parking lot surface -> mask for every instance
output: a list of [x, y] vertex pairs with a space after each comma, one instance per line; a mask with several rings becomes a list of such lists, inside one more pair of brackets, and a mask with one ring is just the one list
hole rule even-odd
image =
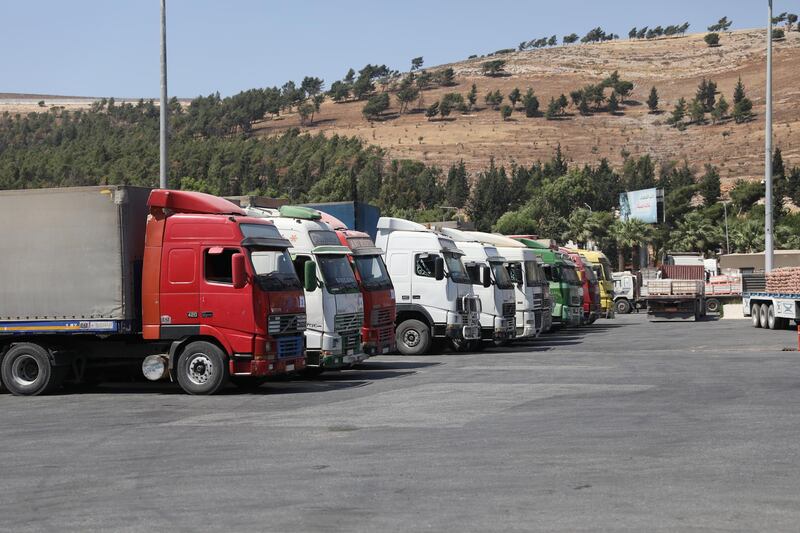
[[648, 323], [643, 315], [630, 315], [546, 336], [534, 342], [478, 353], [409, 358], [394, 356], [373, 358], [358, 369], [328, 374], [317, 380], [274, 381], [249, 394], [232, 388], [217, 397], [190, 397], [171, 384], [105, 384], [89, 391], [26, 399], [0, 394], [0, 531], [171, 530], [280, 531], [398, 531], [797, 530], [800, 515], [800, 363], [797, 351], [797, 332], [756, 330], [738, 319], [687, 323]]

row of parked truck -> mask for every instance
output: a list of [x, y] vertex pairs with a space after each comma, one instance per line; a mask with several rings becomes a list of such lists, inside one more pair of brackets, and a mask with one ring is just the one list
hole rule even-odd
[[613, 315], [612, 279], [609, 261], [601, 253], [562, 248], [524, 236], [511, 237], [446, 228], [433, 228], [398, 218], [379, 218], [374, 239], [317, 210], [298, 206], [279, 206], [248, 197], [229, 200], [201, 193], [118, 186], [0, 192], [0, 221], [5, 259], [0, 264], [0, 379], [14, 395], [35, 395], [54, 390], [66, 380], [81, 382], [137, 368], [150, 380], [172, 379], [191, 394], [213, 394], [229, 380], [242, 387], [257, 385], [272, 376], [297, 372], [312, 374], [352, 366], [373, 355], [396, 351], [411, 355], [430, 353], [447, 345], [456, 350], [479, 350], [488, 343], [503, 345], [516, 339], [532, 339], [553, 328], [585, 324]]

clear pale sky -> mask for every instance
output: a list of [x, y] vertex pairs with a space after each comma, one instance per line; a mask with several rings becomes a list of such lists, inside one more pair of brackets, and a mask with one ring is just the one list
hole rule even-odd
[[[312, 75], [324, 78], [327, 87], [352, 67], [358, 69], [369, 62], [407, 71], [411, 57], [422, 55], [430, 66], [517, 45], [521, 41], [555, 34], [559, 37], [573, 32], [583, 35], [595, 25], [626, 38], [630, 27], [691, 23], [690, 32], [703, 31], [725, 14], [733, 21], [733, 29], [766, 26], [767, 0], [726, 0], [616, 1], [408, 0], [399, 3], [382, 0], [227, 0], [167, 0], [169, 95], [191, 97], [216, 91], [228, 96], [247, 88], [271, 86]], [[157, 97], [159, 90], [159, 0], [0, 0], [0, 91], [85, 96]], [[800, 12], [800, 1], [775, 0], [774, 11]]]

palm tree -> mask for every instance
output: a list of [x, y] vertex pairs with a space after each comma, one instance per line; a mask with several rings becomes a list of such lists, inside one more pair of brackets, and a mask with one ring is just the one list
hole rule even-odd
[[723, 234], [721, 228], [705, 217], [699, 211], [694, 211], [689, 213], [678, 223], [677, 227], [673, 232], [669, 243], [672, 250], [687, 252], [699, 252], [704, 253], [710, 250], [717, 248], [723, 240]]
[[763, 251], [764, 241], [764, 226], [761, 221], [752, 219], [742, 221], [738, 221], [733, 224], [729, 233], [731, 243], [733, 251], [737, 253], [751, 253]]
[[653, 228], [649, 224], [633, 218], [626, 220], [617, 220], [611, 225], [609, 233], [616, 243], [618, 251], [618, 261], [619, 271], [624, 271], [624, 250], [630, 250], [631, 254], [632, 266], [636, 264], [636, 252], [642, 244], [649, 242], [653, 236]]

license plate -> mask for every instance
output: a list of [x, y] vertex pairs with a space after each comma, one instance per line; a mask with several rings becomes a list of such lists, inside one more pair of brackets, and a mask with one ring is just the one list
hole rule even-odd
[[286, 370], [287, 372], [294, 371], [295, 369], [295, 365], [293, 364], [287, 364], [286, 366]]

